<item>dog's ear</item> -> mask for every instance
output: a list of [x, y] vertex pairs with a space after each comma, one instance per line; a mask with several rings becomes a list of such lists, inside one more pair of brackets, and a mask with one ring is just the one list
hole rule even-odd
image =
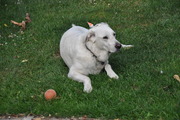
[[95, 40], [95, 33], [93, 31], [89, 31], [88, 35], [87, 33], [86, 41], [92, 41], [94, 44]]

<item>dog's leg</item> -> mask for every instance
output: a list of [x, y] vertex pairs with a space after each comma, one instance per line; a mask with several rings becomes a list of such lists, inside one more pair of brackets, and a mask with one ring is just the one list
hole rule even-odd
[[90, 78], [84, 75], [79, 73], [74, 70], [72, 69], [74, 68], [71, 68], [68, 74], [68, 77], [76, 81], [81, 82], [84, 84], [84, 90], [82, 91], [89, 93], [92, 91], [92, 87]]
[[119, 78], [117, 74], [113, 71], [110, 64], [106, 64], [105, 67], [105, 71], [106, 69], [107, 75], [111, 78], [118, 79]]

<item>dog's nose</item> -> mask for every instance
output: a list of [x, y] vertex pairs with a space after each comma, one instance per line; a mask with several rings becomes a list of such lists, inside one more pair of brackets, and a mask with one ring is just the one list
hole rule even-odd
[[116, 43], [115, 46], [116, 49], [119, 49], [123, 46], [119, 43]]

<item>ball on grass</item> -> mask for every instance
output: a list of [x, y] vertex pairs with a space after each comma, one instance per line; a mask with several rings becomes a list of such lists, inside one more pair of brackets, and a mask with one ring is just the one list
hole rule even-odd
[[44, 96], [46, 100], [50, 100], [56, 98], [56, 94], [55, 90], [51, 89], [49, 89], [45, 92]]

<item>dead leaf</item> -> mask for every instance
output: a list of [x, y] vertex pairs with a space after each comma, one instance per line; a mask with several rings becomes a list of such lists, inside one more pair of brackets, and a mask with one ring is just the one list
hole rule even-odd
[[29, 13], [26, 13], [26, 18], [25, 16], [26, 21], [24, 22], [29, 23], [31, 22], [30, 15]]
[[173, 78], [180, 82], [180, 77], [177, 75], [172, 76], [175, 77]]

